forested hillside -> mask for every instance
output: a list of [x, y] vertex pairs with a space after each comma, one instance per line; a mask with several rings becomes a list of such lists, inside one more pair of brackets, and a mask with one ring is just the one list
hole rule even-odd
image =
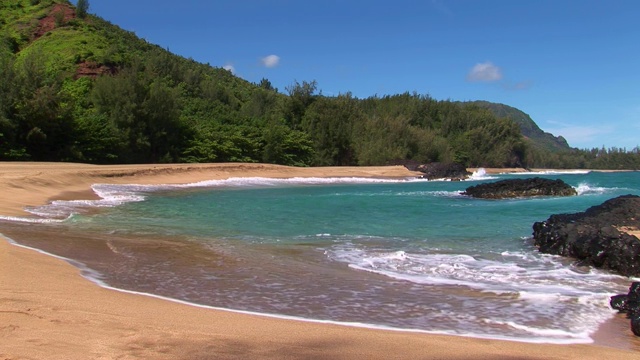
[[254, 85], [224, 70], [175, 55], [91, 14], [84, 8], [77, 9], [65, 0], [3, 0], [0, 4], [0, 160], [64, 161], [98, 163], [217, 162], [263, 162], [302, 166], [329, 165], [379, 165], [408, 160], [421, 162], [456, 161], [469, 166], [491, 166], [640, 168], [638, 149], [631, 152], [614, 149], [577, 150], [568, 148], [548, 148], [523, 131], [535, 124], [517, 122], [512, 113], [501, 114], [489, 103], [440, 101], [425, 95], [408, 93], [359, 99], [348, 93], [330, 97], [321, 95], [315, 81], [294, 81], [284, 89], [275, 89], [266, 78]]
[[547, 132], [542, 131], [529, 115], [520, 110], [510, 106], [502, 104], [483, 101], [474, 101], [473, 103], [490, 110], [496, 116], [500, 118], [508, 118], [514, 121], [520, 127], [522, 134], [531, 144], [544, 150], [549, 150], [553, 152], [557, 152], [566, 151], [571, 149], [566, 140], [560, 136], [557, 137]]

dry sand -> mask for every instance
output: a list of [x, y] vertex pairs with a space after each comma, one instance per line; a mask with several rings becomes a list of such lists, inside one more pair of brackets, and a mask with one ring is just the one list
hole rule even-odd
[[[271, 318], [196, 307], [147, 296], [131, 294], [103, 288], [81, 277], [79, 270], [64, 261], [0, 240], [0, 359], [334, 359], [640, 359], [638, 352], [593, 345], [544, 345], [405, 332], [385, 331]], [[74, 164], [0, 163], [0, 214], [24, 216], [23, 205], [41, 205], [54, 198], [86, 198], [91, 195], [89, 185], [96, 183], [188, 183], [202, 180], [244, 176], [288, 177], [297, 176], [355, 176], [402, 177], [416, 175], [401, 167], [323, 168], [305, 169], [256, 164], [115, 166], [101, 166]]]

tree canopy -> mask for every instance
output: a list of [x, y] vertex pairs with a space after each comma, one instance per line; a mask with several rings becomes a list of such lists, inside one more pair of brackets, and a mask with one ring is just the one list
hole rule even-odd
[[549, 134], [544, 141], [534, 140], [530, 132], [523, 136], [523, 131], [536, 131], [533, 121], [518, 122], [514, 117], [522, 117], [519, 110], [484, 102], [458, 102], [434, 99], [427, 95], [412, 93], [357, 98], [349, 93], [329, 97], [322, 94], [316, 81], [293, 81], [281, 94], [267, 78], [254, 85], [224, 70], [174, 55], [88, 12], [89, 1], [78, 0], [74, 19], [64, 15], [55, 22], [56, 14], [69, 14], [72, 4], [63, 0], [6, 0], [0, 6], [0, 160], [70, 161], [96, 163], [217, 162], [264, 162], [298, 166], [339, 165], [382, 165], [410, 161], [425, 162], [459, 162], [467, 166], [640, 169], [639, 149], [571, 149]]

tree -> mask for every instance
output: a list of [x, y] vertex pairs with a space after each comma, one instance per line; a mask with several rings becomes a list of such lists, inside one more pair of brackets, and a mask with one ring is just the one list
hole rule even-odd
[[82, 19], [84, 19], [87, 15], [89, 7], [89, 0], [79, 0], [77, 1], [76, 10], [77, 16]]
[[317, 90], [317, 83], [315, 80], [311, 82], [305, 81], [301, 84], [295, 81], [295, 83], [285, 88], [289, 95], [284, 115], [288, 125], [294, 130], [298, 130], [299, 127], [306, 110], [316, 99], [315, 91]]
[[274, 88], [269, 80], [265, 78], [262, 78], [262, 79], [258, 85], [261, 88], [270, 91], [276, 91], [277, 93], [277, 89]]
[[279, 121], [272, 121], [265, 129], [263, 135], [264, 142], [263, 157], [262, 161], [268, 163], [273, 163], [294, 166], [307, 166], [311, 165], [314, 151], [313, 148], [313, 143], [308, 134], [302, 131], [292, 130], [283, 123]]
[[362, 116], [357, 106], [357, 102], [350, 93], [333, 98], [319, 97], [307, 109], [302, 120], [302, 129], [309, 134], [314, 143], [315, 157], [314, 164], [323, 166], [338, 165], [342, 166], [355, 164], [352, 144], [353, 124], [361, 121]]

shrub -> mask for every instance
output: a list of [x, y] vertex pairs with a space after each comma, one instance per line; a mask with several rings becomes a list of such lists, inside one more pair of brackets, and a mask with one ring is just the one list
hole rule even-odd
[[82, 19], [86, 17], [89, 7], [89, 1], [87, 0], [79, 0], [77, 1], [76, 12], [78, 17]]
[[59, 11], [54, 14], [55, 25], [56, 27], [60, 27], [64, 25], [64, 13], [65, 12]]

